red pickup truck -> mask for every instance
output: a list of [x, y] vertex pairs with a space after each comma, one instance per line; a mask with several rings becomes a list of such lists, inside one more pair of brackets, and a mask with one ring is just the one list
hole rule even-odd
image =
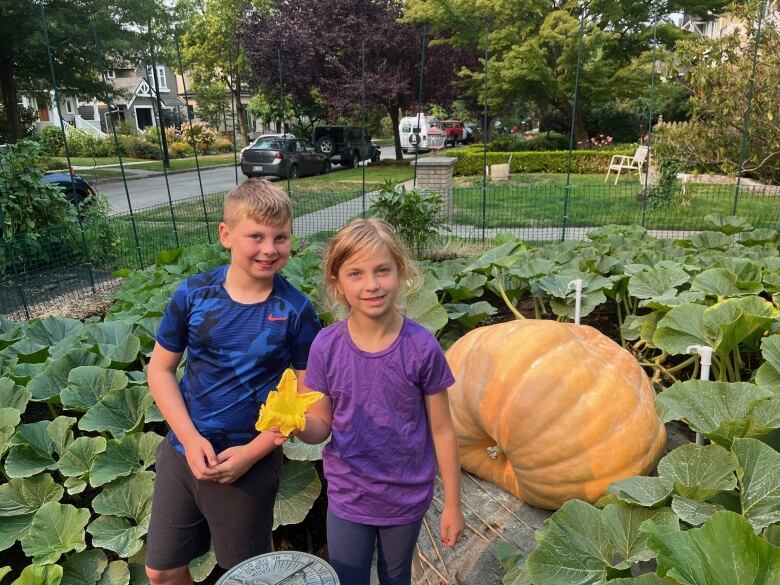
[[457, 120], [444, 120], [442, 123], [446, 134], [445, 141], [445, 145], [454, 146], [458, 143], [465, 143], [465, 139], [464, 126], [462, 122]]

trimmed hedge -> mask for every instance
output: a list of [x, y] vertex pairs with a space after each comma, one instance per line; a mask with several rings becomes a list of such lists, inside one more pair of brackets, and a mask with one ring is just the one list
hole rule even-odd
[[[510, 152], [487, 152], [487, 165], [507, 163], [510, 155], [512, 155], [510, 173], [563, 173], [567, 172], [568, 151]], [[612, 156], [617, 154], [622, 155], [632, 155], [634, 151], [633, 147], [629, 150], [622, 149], [608, 150], [578, 150], [572, 152], [572, 173], [581, 174], [601, 173], [605, 172]], [[446, 155], [456, 157], [458, 160], [454, 167], [454, 174], [463, 176], [476, 175], [482, 175], [483, 153], [480, 146], [449, 150]]]

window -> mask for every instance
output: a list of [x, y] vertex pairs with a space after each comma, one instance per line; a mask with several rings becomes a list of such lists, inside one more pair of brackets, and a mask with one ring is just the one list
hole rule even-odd
[[73, 114], [73, 104], [70, 98], [66, 98], [65, 101], [65, 108], [67, 113], [69, 114]]
[[[158, 65], [157, 68], [157, 82], [159, 85], [160, 90], [166, 90], [168, 89], [164, 66]], [[146, 75], [149, 81], [150, 85], [154, 86], [154, 79], [152, 67], [151, 65], [146, 65]]]
[[108, 69], [106, 72], [106, 77], [110, 79], [112, 79], [116, 78], [116, 73], [114, 69]]

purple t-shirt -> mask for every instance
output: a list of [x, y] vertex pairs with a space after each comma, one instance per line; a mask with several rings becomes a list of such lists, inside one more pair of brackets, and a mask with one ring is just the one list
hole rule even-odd
[[400, 333], [391, 345], [381, 352], [371, 353], [360, 350], [351, 339], [344, 320], [320, 331], [311, 346], [305, 381], [308, 388], [326, 393], [333, 401], [332, 438], [323, 451], [324, 471], [327, 483], [329, 510], [338, 517], [354, 522], [372, 525], [398, 525], [414, 522], [423, 517], [432, 499], [435, 470], [434, 450], [424, 403], [424, 396], [441, 392], [454, 384], [454, 379], [436, 337], [417, 323], [405, 317]]

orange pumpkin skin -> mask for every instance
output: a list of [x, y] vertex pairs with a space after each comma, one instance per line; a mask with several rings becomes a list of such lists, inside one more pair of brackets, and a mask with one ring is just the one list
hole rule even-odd
[[[554, 510], [575, 497], [592, 503], [604, 495], [610, 482], [651, 472], [662, 455], [666, 441], [665, 429], [654, 409], [655, 392], [640, 365], [628, 351], [592, 327], [545, 320], [518, 320], [474, 329], [459, 340], [445, 354], [457, 382], [449, 391], [449, 400], [459, 444], [462, 468], [499, 486], [533, 506]], [[486, 449], [498, 445], [500, 451], [494, 460]]]

